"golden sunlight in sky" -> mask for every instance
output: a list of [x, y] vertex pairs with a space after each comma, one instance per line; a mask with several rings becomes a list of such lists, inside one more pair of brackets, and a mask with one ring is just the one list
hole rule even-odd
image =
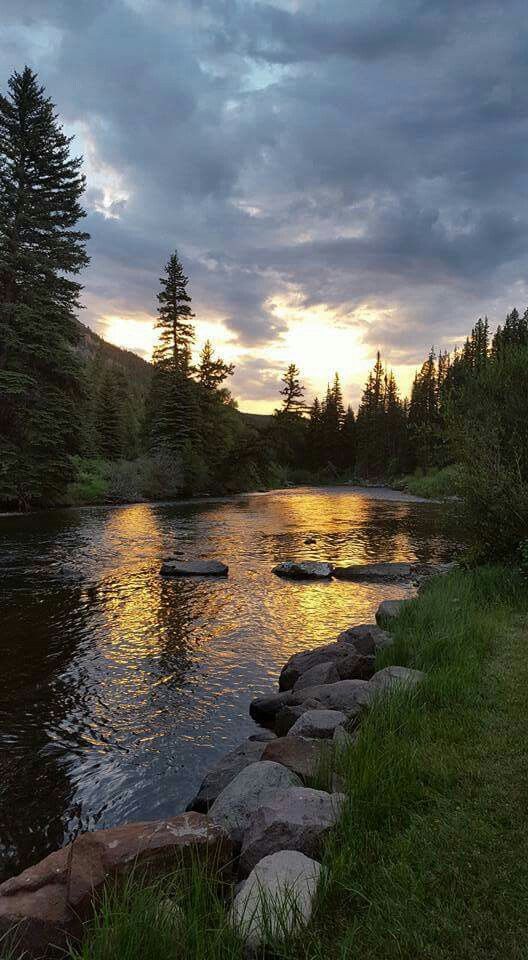
[[[278, 403], [281, 371], [292, 361], [300, 368], [308, 402], [316, 395], [323, 396], [337, 371], [341, 380], [345, 403], [351, 402], [355, 409], [365, 381], [375, 359], [375, 351], [372, 346], [362, 342], [361, 333], [365, 323], [379, 319], [379, 315], [367, 306], [360, 307], [353, 314], [343, 317], [324, 305], [307, 308], [295, 304], [295, 298], [290, 301], [275, 299], [269, 306], [276, 319], [286, 324], [286, 329], [277, 335], [274, 342], [264, 347], [247, 348], [238, 346], [236, 339], [220, 318], [213, 317], [196, 321], [195, 355], [198, 355], [206, 339], [211, 339], [215, 349], [226, 361], [235, 363], [240, 369], [247, 361], [257, 356], [262, 360], [266, 381], [271, 383], [271, 392], [276, 378], [276, 395], [273, 399], [263, 398], [256, 399], [234, 392], [240, 408], [248, 412], [270, 413]], [[138, 314], [133, 316], [105, 315], [100, 318], [99, 332], [109, 342], [150, 359], [157, 338], [154, 328], [154, 318], [146, 314]], [[416, 366], [394, 365], [393, 369], [401, 389], [402, 397], [409, 394]]]

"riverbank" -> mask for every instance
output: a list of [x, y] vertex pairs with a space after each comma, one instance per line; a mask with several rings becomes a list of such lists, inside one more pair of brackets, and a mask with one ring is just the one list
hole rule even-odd
[[[299, 936], [290, 936], [280, 948], [281, 959], [306, 960], [362, 955], [373, 960], [424, 957], [440, 960], [524, 957], [528, 926], [524, 907], [528, 878], [528, 856], [523, 799], [528, 783], [526, 691], [528, 687], [528, 666], [525, 655], [528, 626], [527, 583], [516, 573], [503, 568], [485, 568], [474, 572], [460, 571], [431, 581], [417, 601], [407, 604], [391, 628], [394, 644], [377, 653], [376, 668], [397, 664], [424, 671], [425, 679], [411, 691], [402, 687], [375, 701], [361, 723], [358, 740], [335, 756], [335, 770], [347, 799], [342, 818], [323, 856], [324, 873], [312, 922]], [[150, 960], [243, 958], [243, 943], [227, 922], [226, 906], [215, 879], [202, 870], [146, 888], [131, 883], [120, 893], [109, 893], [81, 951], [82, 960]]]

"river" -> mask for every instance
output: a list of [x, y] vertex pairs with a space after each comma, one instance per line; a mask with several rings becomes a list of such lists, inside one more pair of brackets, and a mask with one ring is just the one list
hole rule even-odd
[[[356, 584], [348, 582], [298, 583], [281, 580], [270, 573], [274, 563], [287, 558], [317, 559], [340, 563], [406, 560], [433, 561], [451, 557], [452, 544], [441, 522], [440, 506], [386, 490], [343, 488], [307, 488], [218, 500], [74, 509], [0, 517], [1, 620], [0, 763], [0, 877], [10, 876], [51, 851], [80, 830], [176, 814], [188, 803], [213, 760], [255, 730], [247, 712], [251, 698], [276, 688], [277, 673], [293, 651], [332, 640], [347, 626], [371, 620], [381, 598], [405, 596], [411, 588], [405, 585]], [[229, 578], [170, 580], [158, 576], [161, 558], [176, 553], [189, 558], [218, 558], [229, 564]], [[304, 543], [312, 535], [316, 545]]]

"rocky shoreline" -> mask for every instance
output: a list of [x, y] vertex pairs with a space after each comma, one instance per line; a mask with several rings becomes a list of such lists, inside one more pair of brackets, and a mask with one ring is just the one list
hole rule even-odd
[[[48, 956], [82, 934], [83, 923], [91, 916], [104, 883], [138, 869], [152, 877], [165, 875], [172, 869], [197, 861], [213, 865], [222, 879], [237, 884], [232, 902], [226, 905], [231, 922], [241, 933], [250, 952], [259, 948], [270, 931], [270, 903], [287, 892], [290, 906], [280, 912], [281, 934], [309, 920], [321, 867], [320, 861], [326, 837], [337, 822], [346, 799], [334, 774], [322, 790], [313, 786], [323, 770], [332, 771], [335, 752], [350, 747], [359, 733], [362, 716], [375, 698], [401, 684], [411, 688], [422, 680], [423, 673], [396, 665], [375, 671], [376, 653], [392, 644], [390, 624], [409, 600], [381, 602], [376, 615], [376, 623], [349, 627], [331, 643], [293, 654], [281, 670], [278, 693], [252, 701], [249, 712], [262, 729], [218, 761], [207, 774], [187, 811], [169, 819], [89, 832], [0, 886], [0, 937], [13, 930], [21, 951], [33, 958]], [[422, 579], [448, 572], [453, 565], [370, 564], [369, 576], [390, 579]], [[365, 578], [365, 566], [346, 579]], [[174, 575], [198, 575], [195, 569]]]

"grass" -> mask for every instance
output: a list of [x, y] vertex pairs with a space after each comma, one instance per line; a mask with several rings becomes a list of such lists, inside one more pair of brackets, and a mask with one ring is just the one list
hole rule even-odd
[[377, 702], [364, 720], [357, 745], [340, 757], [348, 798], [346, 813], [326, 853], [326, 882], [320, 893], [319, 919], [299, 956], [311, 959], [360, 957], [364, 960], [481, 960], [524, 959], [528, 954], [528, 840], [526, 828], [526, 797], [528, 793], [528, 673], [527, 586], [520, 576], [504, 569], [483, 569], [477, 572], [460, 572], [433, 583], [419, 601], [405, 609], [394, 629], [396, 643], [380, 656], [380, 666], [395, 662], [428, 671], [427, 681], [413, 691], [403, 690]]
[[[396, 663], [427, 671], [426, 680], [413, 690], [401, 689], [377, 700], [363, 719], [357, 743], [335, 755], [335, 769], [345, 786], [347, 801], [344, 814], [326, 849], [314, 920], [306, 930], [269, 950], [266, 956], [284, 960], [502, 960], [525, 960], [528, 955], [528, 834], [525, 811], [528, 794], [528, 586], [519, 573], [503, 568], [483, 568], [477, 571], [460, 571], [432, 581], [417, 602], [407, 605], [393, 628], [395, 644], [378, 655], [378, 667]], [[79, 953], [71, 953], [71, 960], [243, 960], [244, 945], [228, 925], [225, 896], [212, 875], [197, 869], [143, 887], [132, 880], [124, 889], [108, 891]], [[328, 783], [330, 772], [322, 762], [318, 786]]]
[[460, 469], [457, 465], [450, 465], [443, 468], [433, 468], [426, 473], [420, 471], [406, 476], [399, 480], [396, 486], [413, 495], [431, 499], [441, 499], [460, 495], [460, 479], [459, 475]]

